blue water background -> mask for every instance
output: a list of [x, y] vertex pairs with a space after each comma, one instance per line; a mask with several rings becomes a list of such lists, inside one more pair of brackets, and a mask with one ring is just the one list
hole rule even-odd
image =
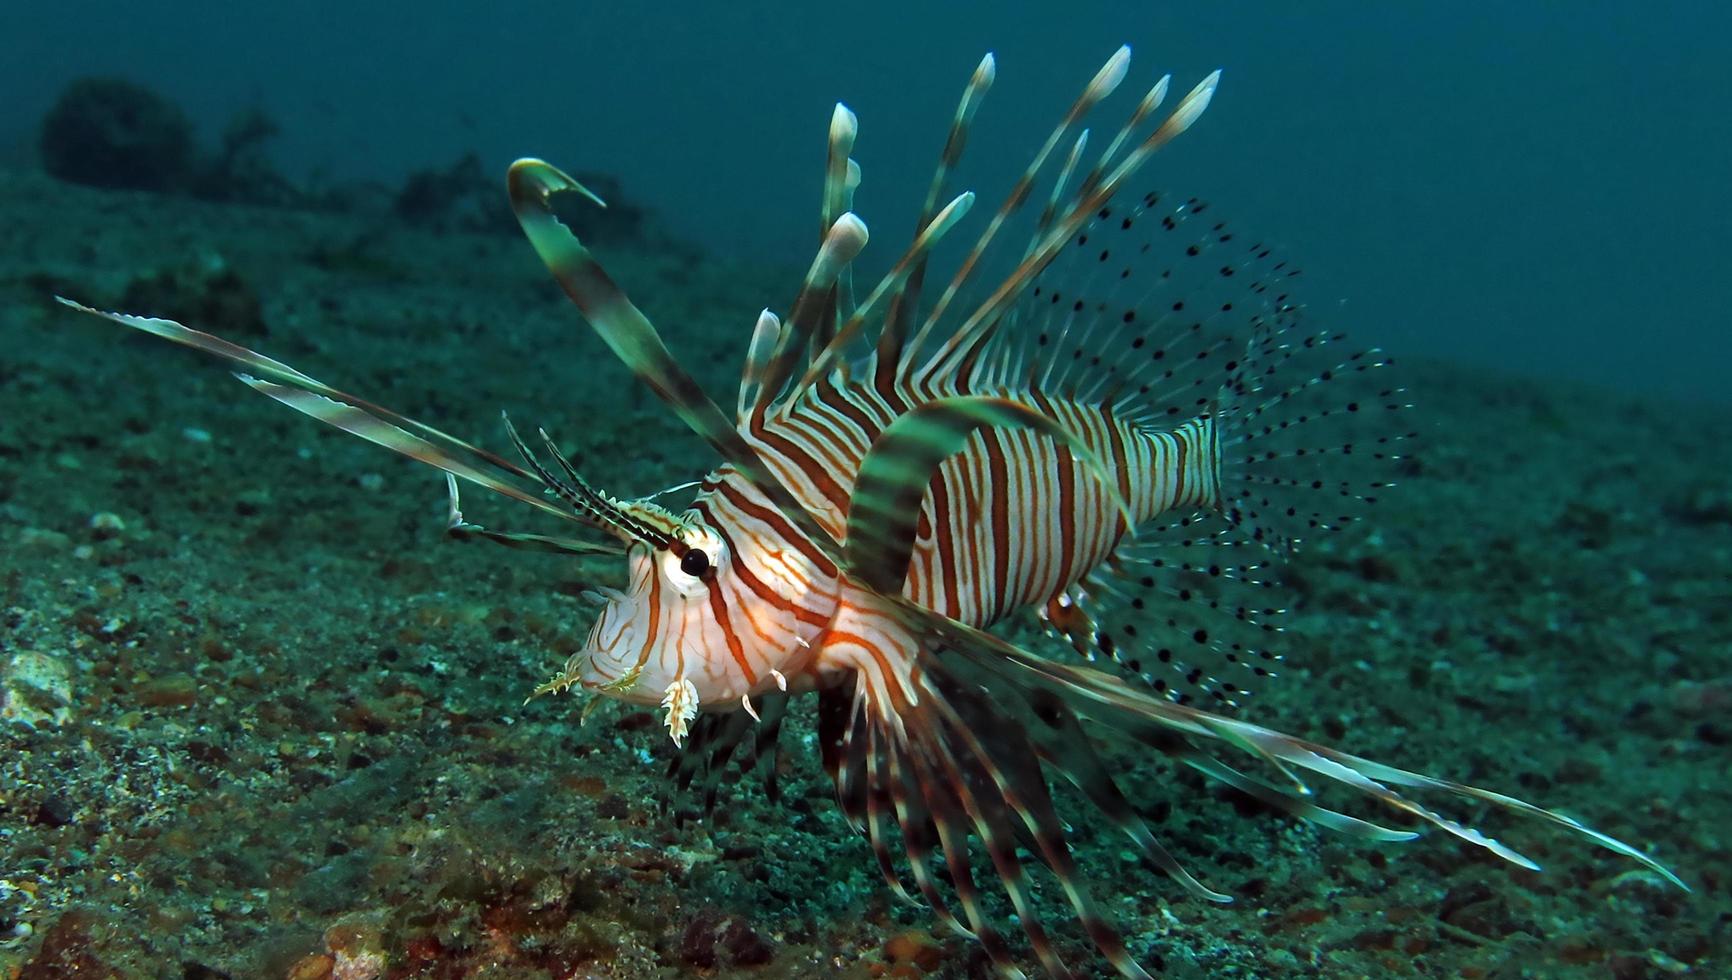
[[1209, 196], [1221, 210], [1287, 247], [1309, 270], [1308, 301], [1345, 326], [1392, 349], [1461, 359], [1522, 374], [1581, 379], [1635, 393], [1732, 402], [1723, 380], [1732, 351], [1732, 191], [1732, 5], [1713, 3], [1111, 3], [689, 3], [176, 3], [111, 1], [0, 4], [0, 159], [27, 160], [37, 120], [69, 78], [114, 73], [146, 82], [184, 105], [210, 136], [232, 112], [258, 102], [283, 123], [274, 155], [288, 173], [396, 179], [474, 148], [497, 171], [517, 155], [540, 155], [573, 169], [613, 171], [678, 234], [715, 248], [799, 263], [812, 247], [825, 125], [834, 99], [858, 111], [866, 182], [857, 206], [875, 230], [878, 260], [903, 243], [961, 85], [983, 52], [997, 52], [1000, 80], [977, 123], [972, 184], [1001, 193], [1077, 88], [1121, 41], [1137, 53], [1121, 106], [1167, 70], [1181, 92], [1211, 68], [1226, 69], [1221, 91], [1204, 121], [1150, 169], [1149, 184]]

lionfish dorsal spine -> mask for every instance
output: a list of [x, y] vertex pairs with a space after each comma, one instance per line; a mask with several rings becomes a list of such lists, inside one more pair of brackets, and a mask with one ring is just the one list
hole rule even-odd
[[[1207, 107], [1220, 78], [1218, 70], [1199, 82], [1158, 128], [1123, 160], [1103, 182], [1080, 193], [1070, 208], [1019, 264], [953, 332], [939, 350], [916, 372], [916, 387], [928, 385], [935, 376], [966, 375], [1002, 322], [1004, 315], [1058, 252], [1154, 153], [1189, 128]], [[923, 333], [940, 318], [943, 299], [922, 326]], [[952, 295], [966, 278], [967, 268], [961, 270], [945, 293]]]
[[838, 543], [815, 522], [797, 498], [764, 463], [756, 450], [737, 430], [734, 423], [671, 354], [656, 329], [549, 206], [553, 193], [576, 192], [599, 202], [595, 195], [572, 177], [539, 159], [527, 158], [516, 161], [508, 172], [508, 189], [515, 212], [529, 240], [558, 283], [615, 355], [695, 432], [771, 500], [817, 548], [833, 555]]
[[737, 424], [744, 424], [761, 397], [766, 373], [777, 346], [781, 341], [783, 326], [778, 316], [767, 308], [760, 312], [749, 341], [738, 396], [736, 418]]
[[1052, 153], [1087, 113], [1116, 89], [1129, 69], [1130, 48], [1124, 45], [1114, 53], [1084, 88], [1028, 164], [975, 242], [926, 316], [914, 338], [912, 349], [918, 351], [937, 329], [950, 305], [971, 277], [1007, 219], [1025, 204], [1038, 177]]
[[[951, 173], [963, 155], [975, 114], [996, 77], [996, 61], [989, 52], [980, 61], [963, 91], [927, 191], [915, 229], [916, 238], [923, 234], [934, 219]], [[883, 395], [891, 395], [903, 357], [903, 346], [923, 288], [927, 260], [923, 255], [910, 270], [903, 288], [892, 295], [876, 345], [874, 368], [874, 387]]]

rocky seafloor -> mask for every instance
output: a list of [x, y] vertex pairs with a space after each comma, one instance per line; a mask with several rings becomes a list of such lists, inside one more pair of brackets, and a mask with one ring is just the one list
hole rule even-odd
[[[743, 784], [707, 817], [662, 777], [672, 746], [646, 711], [606, 709], [581, 728], [571, 698], [523, 699], [581, 643], [592, 615], [577, 594], [619, 575], [612, 559], [566, 560], [444, 540], [445, 492], [438, 475], [259, 399], [208, 359], [70, 312], [50, 300], [57, 291], [108, 308], [186, 317], [424, 421], [499, 446], [498, 410], [553, 432], [600, 486], [633, 495], [699, 477], [713, 458], [581, 328], [526, 243], [503, 235], [434, 234], [351, 217], [78, 189], [29, 173], [0, 173], [0, 838], [0, 977], [901, 977], [986, 975], [984, 956], [887, 893], [818, 766], [808, 708], [790, 724], [779, 804]], [[1433, 364], [1407, 367], [1424, 439], [1403, 489], [1379, 505], [1375, 526], [1301, 555], [1291, 573], [1300, 608], [1289, 669], [1245, 717], [1402, 766], [1492, 787], [1565, 810], [1660, 857], [1693, 892], [1558, 831], [1469, 807], [1462, 813], [1544, 865], [1530, 873], [1436, 833], [1408, 845], [1367, 845], [1280, 817], [1194, 778], [1120, 750], [1137, 805], [1184, 864], [1238, 901], [1210, 906], [1124, 856], [1115, 830], [1073, 809], [1083, 867], [1143, 961], [1174, 976], [1662, 977], [1732, 971], [1732, 422], [1720, 411]], [[730, 390], [755, 311], [787, 302], [798, 272], [621, 245], [607, 260], [718, 398]], [[531, 524], [521, 509], [471, 492], [466, 517], [505, 528]]]

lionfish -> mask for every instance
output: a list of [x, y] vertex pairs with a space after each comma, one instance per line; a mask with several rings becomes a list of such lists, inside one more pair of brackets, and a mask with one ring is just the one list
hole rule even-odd
[[[1342, 354], [1343, 334], [1314, 327], [1288, 289], [1298, 272], [1260, 239], [1240, 237], [1196, 199], [1120, 198], [1143, 165], [1205, 112], [1220, 78], [1210, 73], [1150, 128], [1170, 86], [1164, 76], [1140, 99], [1099, 156], [1089, 156], [1083, 118], [1120, 85], [1130, 67], [1128, 46], [1109, 58], [1060, 120], [934, 298], [925, 295], [934, 247], [968, 215], [976, 197], [945, 192], [996, 68], [988, 54], [965, 87], [910, 244], [873, 288], [857, 299], [851, 268], [869, 236], [854, 206], [856, 116], [839, 103], [829, 126], [820, 247], [785, 317], [764, 310], [751, 330], [735, 414], [724, 413], [669, 351], [654, 327], [550, 206], [560, 192], [601, 199], [545, 161], [520, 159], [508, 171], [509, 200], [529, 240], [583, 316], [622, 361], [722, 457], [683, 512], [593, 488], [543, 430], [538, 454], [505, 419], [519, 463], [329, 386], [279, 361], [177, 323], [74, 307], [232, 361], [246, 384], [292, 408], [446, 472], [452, 535], [545, 552], [624, 555], [629, 586], [606, 590], [585, 646], [536, 694], [573, 688], [664, 710], [679, 784], [713, 793], [738, 748], [774, 790], [776, 741], [792, 699], [814, 693], [822, 761], [849, 824], [866, 839], [887, 887], [979, 943], [999, 970], [1017, 977], [1028, 950], [1051, 975], [1072, 975], [1041, 918], [1029, 862], [1048, 870], [1095, 948], [1123, 976], [1147, 977], [1084, 885], [1051, 789], [1062, 778], [1146, 859], [1202, 899], [1229, 901], [1188, 873], [1148, 828], [1101, 752], [1110, 740], [1155, 752], [1293, 816], [1363, 839], [1394, 842], [1419, 836], [1320, 805], [1304, 778], [1328, 779], [1528, 869], [1527, 857], [1413, 798], [1414, 791], [1464, 798], [1559, 825], [1684, 885], [1652, 858], [1571, 818], [1498, 793], [1402, 770], [1236, 719], [1230, 712], [1279, 662], [1279, 562], [1305, 539], [1353, 523], [1386, 487], [1405, 440], [1403, 389], [1366, 384], [1392, 362], [1374, 350]], [[608, 535], [611, 541], [492, 530], [463, 519], [457, 478]], [[989, 630], [1031, 609], [1059, 639], [1042, 655]], [[976, 878], [979, 854], [995, 874], [1028, 946], [1010, 941]], [[1231, 749], [1268, 770], [1258, 776], [1222, 758]], [[1051, 177], [1042, 209], [1027, 208], [1043, 175]], [[1021, 219], [1021, 251], [1000, 249]]]

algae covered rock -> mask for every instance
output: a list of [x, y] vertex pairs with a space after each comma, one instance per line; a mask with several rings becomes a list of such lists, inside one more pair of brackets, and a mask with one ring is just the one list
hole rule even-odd
[[191, 178], [195, 157], [193, 125], [178, 106], [144, 86], [119, 78], [82, 78], [69, 84], [43, 121], [39, 144], [42, 163], [49, 174], [70, 182], [103, 187], [163, 191], [182, 189]]

